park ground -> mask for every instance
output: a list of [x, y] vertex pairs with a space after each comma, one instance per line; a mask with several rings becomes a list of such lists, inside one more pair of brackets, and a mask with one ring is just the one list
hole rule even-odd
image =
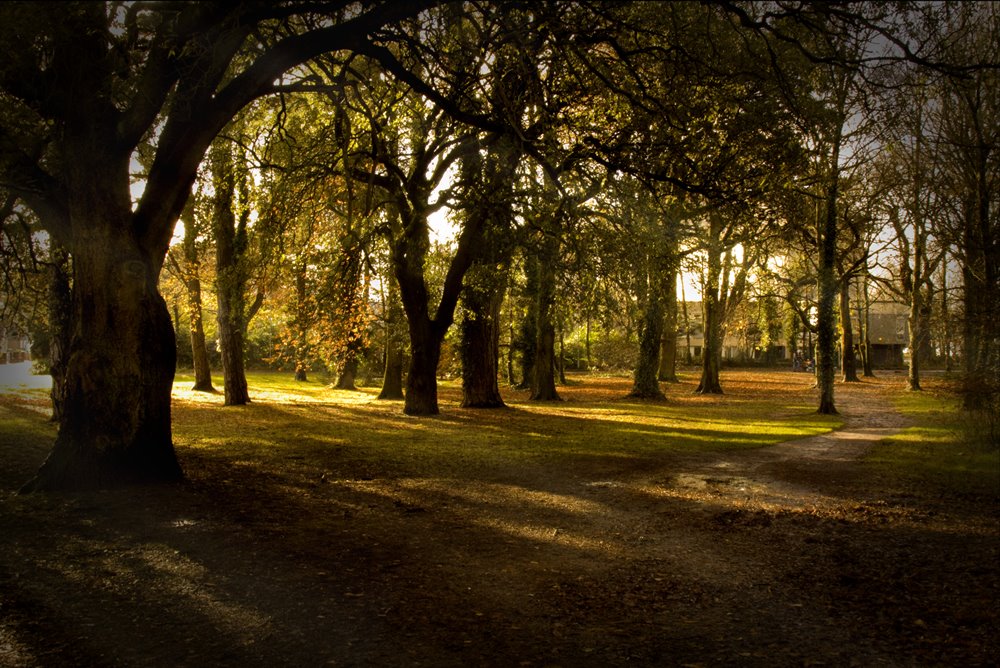
[[508, 410], [461, 410], [455, 385], [445, 384], [438, 418], [405, 418], [399, 402], [377, 402], [372, 391], [342, 392], [277, 376], [252, 376], [252, 405], [223, 409], [220, 396], [191, 393], [183, 376], [175, 386], [174, 437], [187, 480], [179, 485], [68, 495], [15, 494], [44, 458], [54, 435], [41, 391], [8, 387], [0, 406], [0, 666], [994, 666], [1000, 664], [1000, 550], [998, 454], [968, 434], [945, 379], [932, 379], [919, 397], [903, 390], [903, 375], [887, 373], [862, 383], [837, 386], [839, 419], [814, 415], [815, 393], [806, 373], [731, 371], [723, 373], [725, 396], [697, 397], [693, 374], [668, 387], [663, 403], [626, 400], [629, 379], [578, 375], [560, 390], [565, 402], [540, 405], [508, 390]]

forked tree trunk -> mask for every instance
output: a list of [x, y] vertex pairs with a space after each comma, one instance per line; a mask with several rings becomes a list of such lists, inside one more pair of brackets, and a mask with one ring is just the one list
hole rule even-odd
[[22, 491], [95, 489], [132, 483], [179, 480], [182, 475], [171, 441], [170, 398], [176, 360], [175, 340], [167, 305], [157, 291], [159, 265], [119, 232], [125, 225], [106, 224], [97, 228], [98, 210], [95, 206], [87, 237], [77, 240], [71, 251], [73, 257], [72, 330], [66, 368], [66, 395], [54, 448], [34, 478], [25, 485]]

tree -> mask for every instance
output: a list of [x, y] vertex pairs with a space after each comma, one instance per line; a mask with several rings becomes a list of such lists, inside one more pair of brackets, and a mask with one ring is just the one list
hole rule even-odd
[[[52, 453], [25, 490], [101, 487], [127, 482], [177, 480], [182, 476], [171, 439], [170, 398], [176, 351], [169, 313], [156, 287], [174, 225], [185, 204], [200, 163], [214, 136], [250, 101], [271, 91], [282, 72], [320, 52], [360, 46], [380, 26], [421, 11], [421, 4], [370, 5], [349, 14], [330, 17], [320, 29], [280, 37], [269, 20], [308, 9], [308, 5], [232, 5], [208, 3], [181, 5], [116, 4], [6, 3], [0, 9], [0, 40], [3, 50], [0, 84], [6, 103], [0, 119], [0, 170], [7, 188], [36, 212], [43, 228], [68, 250], [73, 259], [73, 309], [65, 410]], [[136, 147], [146, 139], [153, 145], [153, 158], [141, 197], [133, 204], [129, 189], [129, 164]], [[256, 38], [267, 37], [264, 49]]]
[[189, 202], [180, 216], [184, 227], [184, 235], [179, 261], [172, 249], [168, 256], [172, 268], [184, 285], [186, 292], [195, 383], [192, 390], [212, 393], [216, 392], [212, 380], [203, 321], [201, 278], [201, 251], [199, 247], [200, 227], [194, 212], [193, 202]]

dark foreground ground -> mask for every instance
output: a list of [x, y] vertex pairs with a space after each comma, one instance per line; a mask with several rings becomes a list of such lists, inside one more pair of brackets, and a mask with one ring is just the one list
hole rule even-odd
[[[126, 490], [71, 496], [13, 496], [45, 455], [45, 447], [0, 437], [0, 666], [215, 666], [994, 666], [1000, 664], [997, 497], [911, 489], [859, 462], [860, 454], [905, 424], [884, 399], [884, 386], [837, 387], [848, 423], [837, 435], [736, 454], [669, 456], [616, 464], [569, 456], [557, 466], [514, 468], [483, 478], [452, 467], [439, 476], [366, 467], [316, 468], [299, 458], [276, 459], [267, 471], [180, 450], [190, 480], [180, 487]], [[0, 420], [35, 420], [20, 405], [0, 402]]]

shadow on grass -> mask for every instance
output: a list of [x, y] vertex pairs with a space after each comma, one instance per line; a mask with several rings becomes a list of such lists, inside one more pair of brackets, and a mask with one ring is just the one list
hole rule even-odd
[[[691, 663], [793, 665], [814, 662], [970, 664], [996, 658], [996, 645], [988, 645], [997, 575], [988, 557], [997, 540], [956, 528], [950, 533], [859, 516], [855, 522], [803, 513], [758, 511], [721, 498], [664, 496], [654, 487], [629, 484], [629, 476], [712, 455], [723, 447], [756, 447], [788, 426], [802, 407], [778, 391], [770, 409], [745, 397], [746, 414], [734, 409], [624, 403], [541, 407], [516, 403], [507, 411], [451, 411], [432, 419], [405, 418], [397, 405], [257, 404], [237, 409], [177, 404], [174, 436], [189, 479], [185, 485], [78, 495], [6, 499], [0, 509], [5, 548], [0, 556], [0, 623], [40, 665], [316, 665], [326, 662], [361, 665], [522, 663], [577, 665], [646, 665]], [[52, 433], [21, 414], [0, 426], [1, 457], [21, 447], [28, 454], [18, 470], [43, 457]]]

